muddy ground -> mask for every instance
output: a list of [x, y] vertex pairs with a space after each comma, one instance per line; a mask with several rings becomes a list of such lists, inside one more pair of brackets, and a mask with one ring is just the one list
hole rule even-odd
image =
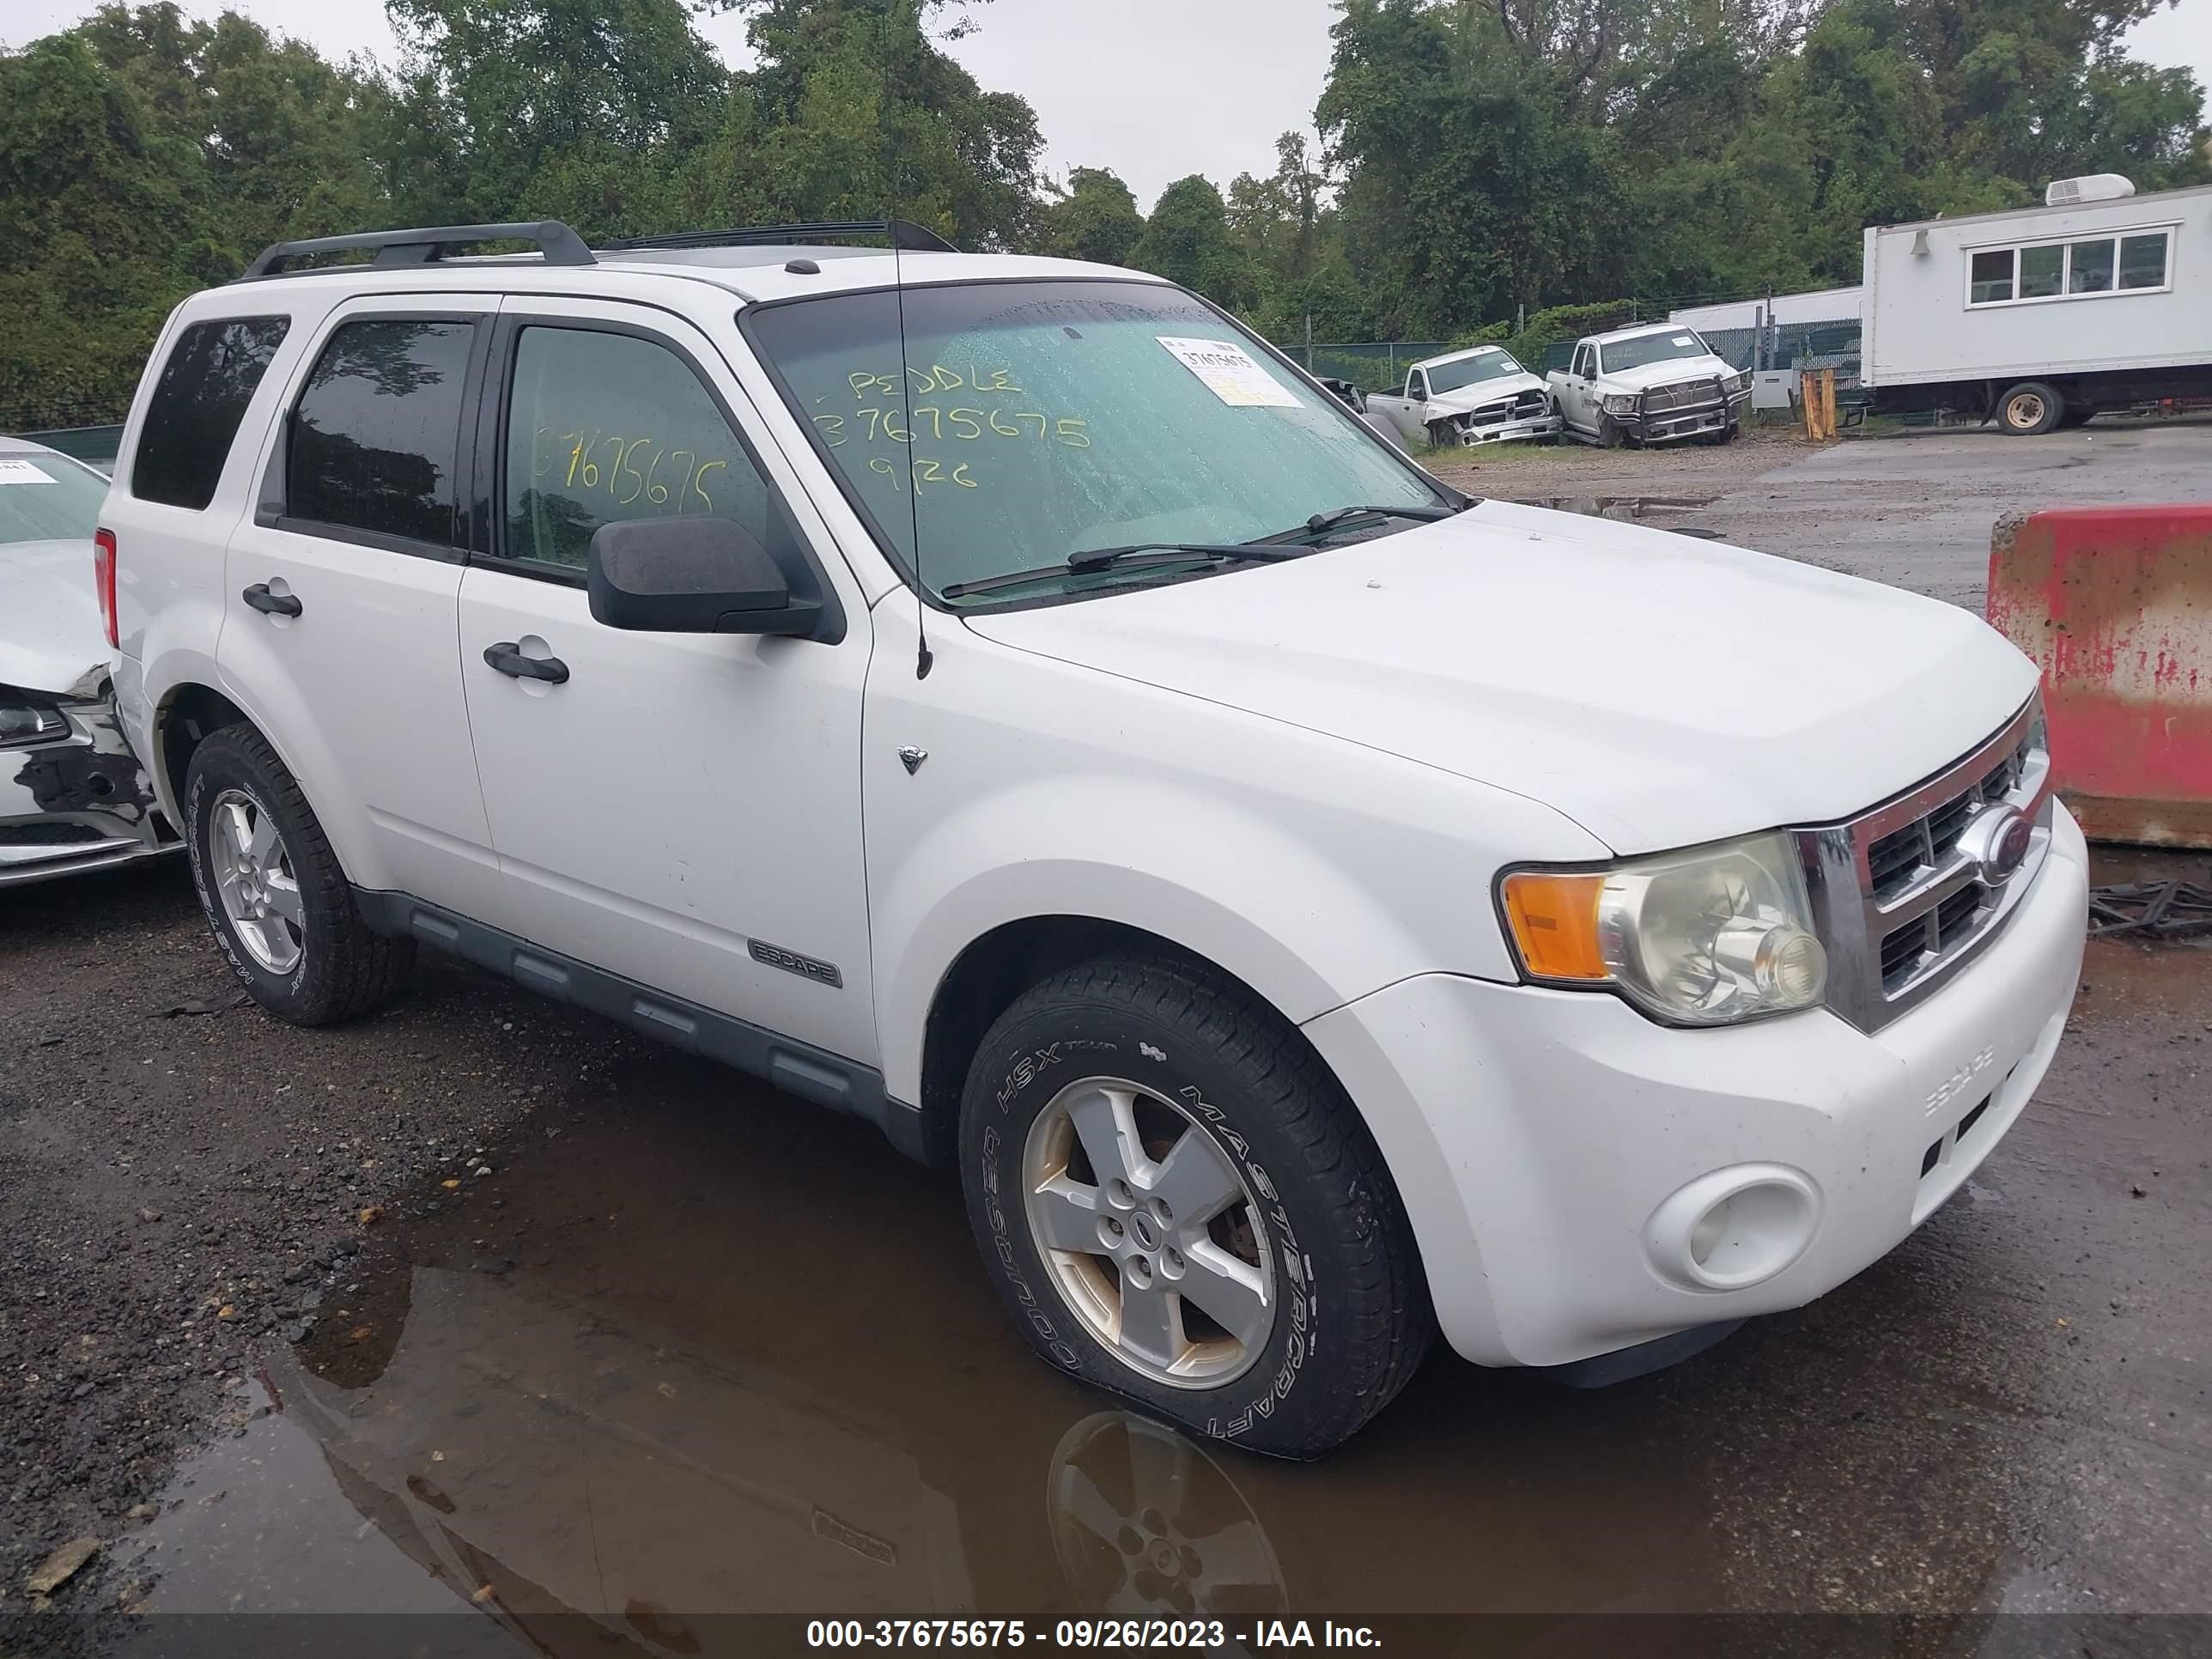
[[[194, 1613], [466, 1610], [466, 1627], [559, 1651], [720, 1651], [685, 1619], [750, 1608], [844, 1613], [1278, 1611], [2212, 1613], [2212, 1413], [2208, 1413], [2207, 1200], [2212, 1200], [2212, 950], [2094, 942], [2073, 1030], [2037, 1101], [1968, 1188], [1893, 1256], [1805, 1311], [1761, 1322], [1676, 1371], [1591, 1395], [1435, 1358], [1405, 1399], [1334, 1459], [1299, 1469], [1195, 1446], [1125, 1418], [1031, 1360], [991, 1300], [951, 1185], [906, 1165], [863, 1127], [435, 959], [399, 1006], [344, 1030], [301, 1033], [239, 1005], [177, 866], [0, 894], [0, 1655], [165, 1650]], [[2001, 452], [1948, 435], [1814, 452], [1762, 441], [1676, 458], [1575, 453], [1486, 462], [1474, 487], [1516, 497], [1714, 493], [1711, 522], [1780, 524], [1838, 493], [1837, 471], [1881, 463], [1852, 523], [1923, 525], [1932, 550], [1920, 586], [1945, 584], [1956, 505], [1920, 476], [1955, 466], [1987, 507]], [[2212, 454], [2212, 428], [2111, 445], [2106, 478], [2152, 490], [2182, 457]], [[83, 1537], [100, 1550], [42, 1604], [26, 1581], [56, 1547]], [[2212, 879], [2204, 859], [2108, 861], [2113, 879], [2154, 869]]]

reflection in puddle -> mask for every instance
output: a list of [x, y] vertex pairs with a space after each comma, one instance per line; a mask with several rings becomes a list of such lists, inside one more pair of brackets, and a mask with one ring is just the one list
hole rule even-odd
[[[956, 1195], [848, 1125], [769, 1097], [728, 1109], [733, 1082], [683, 1060], [653, 1058], [653, 1107], [572, 1120], [560, 1137], [495, 1160], [501, 1171], [383, 1243], [385, 1261], [328, 1293], [331, 1312], [312, 1343], [270, 1363], [271, 1409], [185, 1469], [131, 1568], [146, 1613], [468, 1608], [542, 1651], [714, 1652], [725, 1644], [702, 1620], [745, 1611], [887, 1618], [957, 1613], [1273, 1618], [1326, 1607], [1444, 1612], [1706, 1607], [1717, 1577], [1686, 1437], [1655, 1429], [1661, 1389], [1589, 1396], [1442, 1361], [1352, 1446], [1317, 1467], [1281, 1464], [1186, 1440], [1039, 1364], [1006, 1324], [974, 1260]], [[671, 1082], [714, 1103], [667, 1100]]]

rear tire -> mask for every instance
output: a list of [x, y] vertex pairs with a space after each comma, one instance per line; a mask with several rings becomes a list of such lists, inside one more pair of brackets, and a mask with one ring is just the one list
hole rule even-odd
[[979, 1046], [964, 1091], [960, 1133], [963, 1190], [987, 1267], [1024, 1335], [1055, 1367], [1192, 1431], [1282, 1457], [1316, 1457], [1349, 1437], [1401, 1391], [1425, 1353], [1434, 1324], [1409, 1224], [1382, 1156], [1341, 1089], [1297, 1031], [1248, 992], [1200, 968], [1169, 957], [1109, 957], [1077, 966], [1030, 988], [1006, 1010]]
[[264, 1009], [290, 1024], [315, 1027], [350, 1018], [384, 1004], [406, 983], [413, 963], [414, 941], [378, 935], [366, 925], [337, 857], [295, 781], [258, 730], [240, 722], [210, 734], [193, 752], [186, 774], [183, 801], [186, 846], [196, 890], [224, 956], [249, 993]]
[[2009, 387], [2002, 394], [1997, 406], [1996, 423], [2007, 435], [2039, 435], [2052, 429], [2061, 422], [2065, 414], [2064, 399], [2054, 387], [2040, 382], [2025, 382]]

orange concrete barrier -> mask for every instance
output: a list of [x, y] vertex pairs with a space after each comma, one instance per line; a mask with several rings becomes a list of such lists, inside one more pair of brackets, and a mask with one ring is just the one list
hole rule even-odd
[[2062, 793], [2095, 840], [2212, 848], [2212, 502], [2161, 506], [2057, 509], [2000, 519], [1993, 537], [1986, 606], [1989, 621], [2039, 665], [2050, 725], [2054, 769]]

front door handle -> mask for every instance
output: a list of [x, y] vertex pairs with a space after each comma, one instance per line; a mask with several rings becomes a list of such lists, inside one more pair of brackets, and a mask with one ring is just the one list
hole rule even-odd
[[487, 664], [500, 673], [520, 679], [534, 679], [555, 684], [564, 684], [569, 678], [569, 668], [557, 658], [532, 658], [523, 653], [515, 641], [495, 642], [485, 649], [483, 656]]
[[252, 584], [243, 590], [241, 597], [249, 606], [264, 614], [296, 617], [302, 614], [303, 605], [295, 595], [273, 593], [266, 582]]

